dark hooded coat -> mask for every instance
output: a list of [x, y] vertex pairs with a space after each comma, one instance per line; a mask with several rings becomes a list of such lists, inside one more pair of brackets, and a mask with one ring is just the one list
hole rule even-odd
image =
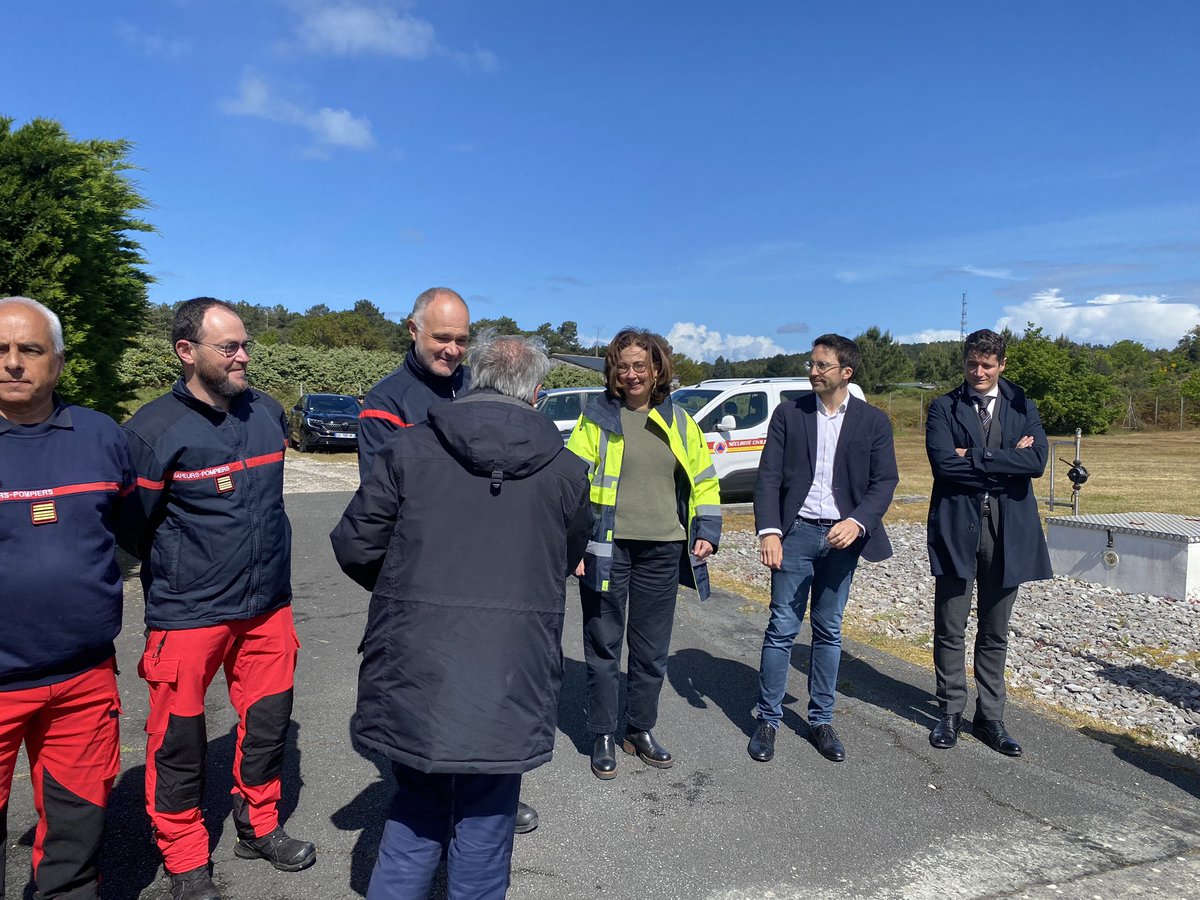
[[356, 746], [424, 772], [488, 774], [523, 773], [551, 759], [562, 674], [561, 642], [567, 577], [581, 560], [592, 524], [585, 463], [566, 449], [554, 424], [528, 405], [494, 392], [478, 392], [430, 408], [428, 424], [399, 430], [383, 450], [370, 478], [361, 486], [330, 536], [340, 567], [358, 583], [372, 590], [352, 733]]

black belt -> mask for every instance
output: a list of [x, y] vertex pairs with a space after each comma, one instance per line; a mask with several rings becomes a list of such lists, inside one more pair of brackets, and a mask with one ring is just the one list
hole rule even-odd
[[797, 516], [801, 521], [807, 524], [827, 528], [837, 524], [841, 520], [831, 519], [812, 519], [801, 516]]

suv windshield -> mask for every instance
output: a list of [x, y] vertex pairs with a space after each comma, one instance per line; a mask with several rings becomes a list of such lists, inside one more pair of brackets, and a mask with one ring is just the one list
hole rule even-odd
[[680, 405], [694, 418], [705, 405], [719, 394], [720, 390], [715, 390], [692, 388], [684, 388], [675, 391], [672, 395], [673, 402]]
[[345, 415], [357, 418], [360, 411], [357, 401], [353, 397], [334, 395], [314, 395], [310, 397], [308, 412], [322, 414]]

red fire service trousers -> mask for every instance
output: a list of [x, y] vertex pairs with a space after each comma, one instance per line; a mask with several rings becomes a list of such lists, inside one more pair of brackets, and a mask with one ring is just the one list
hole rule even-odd
[[0, 896], [4, 896], [7, 837], [7, 812], [11, 784], [21, 743], [25, 744], [30, 763], [32, 794], [38, 818], [32, 850], [32, 869], [38, 897], [93, 900], [99, 896], [99, 861], [104, 832], [106, 803], [119, 770], [119, 702], [114, 659], [110, 659], [84, 673], [51, 685], [0, 692]]
[[204, 709], [205, 694], [219, 667], [224, 668], [230, 699], [239, 717], [234, 756], [232, 797], [233, 815], [238, 836], [250, 839], [267, 835], [277, 827], [284, 745], [292, 711], [294, 671], [299, 643], [295, 633], [290, 605], [254, 618], [183, 630], [150, 629], [138, 672], [149, 684], [145, 786], [147, 809], [167, 872], [179, 874], [209, 863], [209, 838], [201, 813], [205, 779], [207, 736]]

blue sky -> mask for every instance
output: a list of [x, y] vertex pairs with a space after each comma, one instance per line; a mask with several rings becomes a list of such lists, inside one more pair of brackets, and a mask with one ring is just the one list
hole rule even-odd
[[205, 294], [302, 310], [318, 303], [344, 309], [365, 296], [399, 320], [422, 289], [439, 283], [461, 291], [476, 317], [511, 316], [526, 328], [573, 319], [589, 342], [634, 323], [667, 333], [677, 349], [709, 360], [802, 351], [825, 330], [852, 335], [874, 324], [906, 340], [958, 337], [962, 293], [967, 292], [969, 329], [1035, 323], [1078, 340], [1172, 346], [1200, 317], [1200, 3], [1184, 0], [965, 3], [935, 2], [577, 3], [560, 0], [345, 0], [131, 0], [119, 3], [7, 1], [0, 13], [7, 46], [0, 115], [57, 118], [76, 138], [129, 138], [156, 234], [144, 238], [156, 303]]

